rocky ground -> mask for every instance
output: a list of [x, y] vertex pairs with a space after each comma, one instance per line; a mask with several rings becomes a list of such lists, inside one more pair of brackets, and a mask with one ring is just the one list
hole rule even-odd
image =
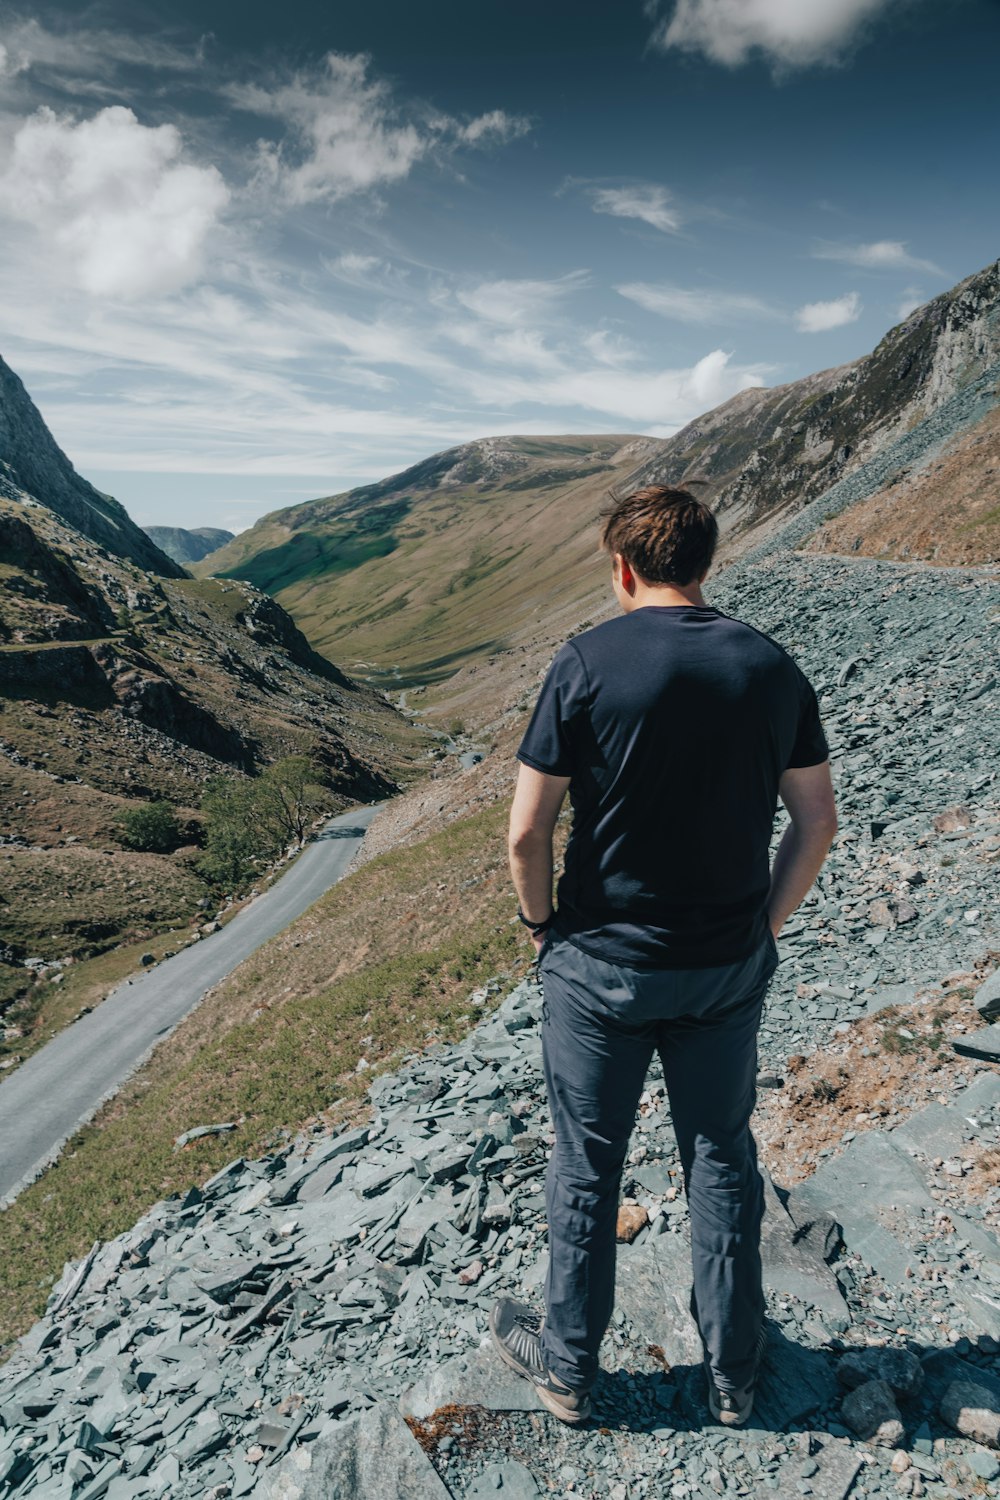
[[[557, 1426], [482, 1345], [490, 1302], [501, 1291], [537, 1299], [544, 1270], [543, 1172], [550, 1139], [539, 1069], [536, 989], [522, 985], [461, 1044], [425, 1053], [372, 1085], [372, 1122], [349, 1134], [300, 1137], [279, 1156], [233, 1163], [204, 1186], [160, 1203], [130, 1231], [66, 1270], [45, 1314], [0, 1373], [0, 1481], [12, 1495], [121, 1500], [150, 1496], [370, 1497], [759, 1495], [972, 1497], [1000, 1493], [1000, 1218], [998, 1033], [988, 1022], [1000, 1007], [998, 956], [997, 647], [1000, 583], [996, 569], [951, 570], [779, 552], [729, 568], [710, 593], [713, 602], [782, 640], [815, 682], [830, 740], [842, 828], [816, 889], [786, 928], [761, 1037], [760, 1141], [772, 1179], [765, 1239], [770, 1321], [766, 1371], [754, 1425], [739, 1434], [708, 1426], [697, 1343], [686, 1313], [686, 1208], [660, 1079], [651, 1074], [624, 1183], [636, 1238], [621, 1250], [618, 1306], [605, 1348], [594, 1421], [578, 1432]], [[487, 1013], [494, 997], [482, 991], [469, 1001]]]
[[[769, 1186], [764, 1241], [770, 1324], [766, 1369], [752, 1426], [735, 1434], [708, 1422], [697, 1338], [684, 1308], [688, 1274], [687, 1216], [662, 1082], [651, 1074], [625, 1178], [633, 1242], [620, 1248], [618, 1305], [604, 1349], [593, 1422], [579, 1432], [558, 1426], [483, 1343], [489, 1305], [500, 1291], [537, 1299], [545, 1265], [543, 1175], [551, 1138], [540, 1071], [539, 991], [525, 982], [461, 1044], [424, 1054], [373, 1084], [371, 1124], [331, 1137], [302, 1138], [265, 1161], [235, 1160], [201, 1188], [159, 1204], [130, 1231], [66, 1270], [46, 1313], [2, 1372], [0, 1475], [12, 1495], [122, 1500], [148, 1496], [382, 1497], [561, 1496], [756, 1496], [766, 1490], [823, 1497], [894, 1495], [971, 1496], [995, 1493], [1000, 1422], [1000, 1245], [985, 1225], [1000, 1191], [970, 1203], [948, 1172], [1000, 1143], [1000, 1076], [982, 1059], [943, 1065], [937, 1086], [951, 1102], [927, 1104], [890, 1132], [868, 1125], [788, 1196]], [[813, 1018], [809, 1036], [826, 1037], [829, 1023]], [[764, 1071], [782, 1061], [765, 1047]]]

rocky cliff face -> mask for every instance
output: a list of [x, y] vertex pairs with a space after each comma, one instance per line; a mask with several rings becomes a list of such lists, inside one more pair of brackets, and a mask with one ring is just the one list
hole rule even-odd
[[224, 529], [207, 527], [190, 529], [165, 526], [150, 526], [142, 528], [159, 549], [176, 562], [182, 565], [198, 561], [234, 539], [234, 533]]
[[12, 499], [32, 496], [81, 533], [117, 556], [128, 558], [152, 572], [168, 577], [184, 577], [184, 570], [157, 547], [131, 519], [118, 501], [101, 493], [79, 475], [55, 441], [20, 379], [0, 358], [0, 494]]
[[[779, 388], [748, 390], [687, 426], [628, 478], [627, 489], [651, 482], [702, 483], [699, 492], [716, 507], [727, 533], [742, 531], [778, 512], [786, 516], [817, 497], [953, 405], [953, 431], [1000, 401], [1000, 265], [998, 261], [920, 308], [888, 334], [870, 356]], [[983, 387], [981, 406], [957, 399], [977, 385]], [[947, 437], [948, 423], [939, 421], [927, 433], [934, 443]], [[906, 459], [911, 464], [922, 456], [911, 446]]]

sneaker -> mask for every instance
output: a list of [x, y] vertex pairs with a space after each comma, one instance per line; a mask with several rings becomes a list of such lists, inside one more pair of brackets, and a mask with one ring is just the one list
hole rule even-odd
[[730, 1392], [721, 1390], [716, 1384], [706, 1354], [704, 1364], [708, 1387], [708, 1403], [710, 1412], [714, 1420], [722, 1425], [737, 1427], [743, 1426], [751, 1414], [754, 1402], [759, 1367], [766, 1347], [767, 1337], [766, 1331], [763, 1327], [759, 1333], [755, 1350], [754, 1374], [749, 1384], [739, 1390]]
[[490, 1312], [489, 1326], [494, 1344], [507, 1365], [518, 1374], [532, 1382], [542, 1403], [560, 1420], [571, 1425], [580, 1424], [588, 1419], [592, 1407], [588, 1390], [573, 1390], [565, 1386], [547, 1371], [542, 1359], [540, 1348], [541, 1320], [523, 1303], [505, 1297], [498, 1300]]

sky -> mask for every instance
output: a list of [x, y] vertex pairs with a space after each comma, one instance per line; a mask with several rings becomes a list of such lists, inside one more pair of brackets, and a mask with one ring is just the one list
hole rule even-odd
[[364, 1], [179, 0], [17, 8], [0, 3], [0, 353], [20, 376], [78, 471], [122, 502], [139, 525], [220, 526], [239, 532], [264, 513], [382, 477], [445, 448], [492, 434], [639, 433], [666, 436], [747, 386], [779, 384], [866, 354], [900, 318], [1000, 255], [996, 59], [1000, 52], [1000, 0], [425, 0]]

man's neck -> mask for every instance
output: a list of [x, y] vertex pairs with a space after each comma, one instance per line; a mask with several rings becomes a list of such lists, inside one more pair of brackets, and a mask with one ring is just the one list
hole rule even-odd
[[650, 606], [670, 606], [691, 605], [705, 607], [706, 602], [701, 591], [700, 583], [696, 581], [688, 585], [680, 586], [669, 584], [648, 584], [636, 578], [635, 588], [628, 605], [628, 611]]

